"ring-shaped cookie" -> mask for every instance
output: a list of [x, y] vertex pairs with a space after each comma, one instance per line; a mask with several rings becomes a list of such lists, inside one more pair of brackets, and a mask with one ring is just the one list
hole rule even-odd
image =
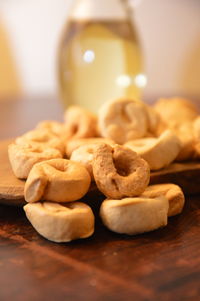
[[166, 197], [169, 203], [169, 206], [168, 217], [177, 215], [181, 213], [183, 209], [185, 201], [185, 198], [182, 189], [177, 185], [169, 183], [165, 183], [167, 184], [160, 184], [152, 185], [148, 186], [142, 194], [141, 197], [154, 198], [162, 196]]
[[88, 191], [90, 186], [91, 180], [90, 176], [88, 172], [84, 166], [79, 163], [68, 160], [62, 159], [54, 159], [35, 164], [30, 172], [27, 180], [25, 184], [25, 200], [28, 202], [37, 202], [43, 200], [61, 203], [74, 201], [82, 198]]
[[130, 140], [139, 138], [143, 137], [147, 134], [148, 130], [148, 117], [145, 104], [141, 102], [128, 99], [119, 99], [105, 103], [99, 110], [99, 115], [98, 124], [100, 133], [103, 137], [112, 139], [119, 144], [123, 144]]
[[132, 235], [138, 234], [155, 230], [159, 228], [167, 225], [169, 204], [167, 199], [162, 196], [157, 198], [146, 198], [142, 197], [134, 198], [126, 198], [119, 200], [105, 200], [101, 205], [100, 211], [100, 215], [104, 225], [109, 229], [117, 233]]
[[73, 151], [83, 145], [94, 144], [100, 144], [104, 143], [113, 146], [116, 144], [113, 140], [106, 138], [102, 138], [99, 137], [95, 138], [82, 138], [69, 140], [66, 145], [66, 152], [67, 158], [71, 158], [70, 157]]
[[58, 149], [63, 155], [65, 151], [64, 142], [57, 136], [51, 133], [49, 130], [45, 129], [36, 129], [31, 131], [30, 131], [21, 136], [17, 138], [16, 137], [15, 143], [20, 145], [35, 146], [41, 146], [53, 148]]
[[39, 234], [51, 241], [56, 242], [68, 242], [77, 239], [82, 238], [86, 238], [92, 235], [94, 231], [94, 216], [92, 211], [90, 207], [84, 203], [76, 202], [65, 204], [61, 204], [46, 202], [42, 203], [38, 202], [39, 203], [28, 204], [24, 206], [25, 212], [28, 219]]
[[93, 169], [93, 164], [94, 154], [96, 150], [97, 146], [96, 142], [95, 144], [91, 144], [83, 145], [74, 150], [71, 155], [70, 160], [81, 163], [88, 171], [90, 175], [92, 180], [94, 180]]
[[149, 165], [151, 170], [158, 170], [163, 168], [167, 166], [176, 159], [181, 149], [181, 143], [177, 136], [171, 131], [170, 130], [166, 130], [160, 137], [156, 138], [147, 138], [139, 139], [127, 142], [125, 145], [131, 149], [139, 154], [143, 159], [147, 161]]
[[176, 159], [176, 161], [183, 161], [190, 160], [194, 159], [195, 155], [195, 147], [196, 141], [194, 135], [194, 129], [193, 122], [186, 122], [182, 124], [173, 129], [174, 132], [177, 136], [181, 142], [181, 149]]
[[62, 158], [62, 156], [59, 150], [54, 148], [48, 148], [35, 145], [29, 146], [24, 145], [10, 144], [8, 147], [8, 151], [9, 159], [12, 169], [16, 177], [20, 179], [25, 179], [29, 176], [30, 171], [35, 164], [40, 162], [52, 159]]
[[124, 197], [131, 197], [140, 195], [144, 191], [147, 186], [149, 182], [150, 176], [150, 171], [148, 163], [130, 149], [123, 146], [117, 145], [113, 147], [103, 144], [97, 147], [94, 154], [93, 165], [93, 172], [96, 184], [99, 190], [105, 195], [109, 198], [113, 198], [120, 199]]
[[44, 130], [43, 129], [47, 130], [54, 135], [58, 137], [65, 142], [68, 137], [68, 132], [64, 124], [65, 123], [58, 122], [56, 121], [46, 120], [38, 123], [36, 129]]
[[65, 126], [67, 130], [69, 139], [85, 138], [94, 137], [98, 136], [97, 125], [97, 116], [92, 113], [78, 106], [73, 105], [69, 107], [66, 111], [64, 116], [65, 122]]
[[175, 97], [177, 98], [168, 98], [166, 99], [162, 98], [157, 101], [154, 106], [154, 108], [159, 115], [161, 116], [162, 120], [166, 123], [169, 128], [176, 128], [176, 127], [181, 125], [186, 122], [192, 122], [197, 118], [199, 114], [197, 109], [195, 105], [190, 101], [186, 99]]

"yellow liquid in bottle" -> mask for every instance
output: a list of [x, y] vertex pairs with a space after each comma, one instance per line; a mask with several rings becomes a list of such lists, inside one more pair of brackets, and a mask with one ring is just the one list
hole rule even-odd
[[142, 57], [137, 37], [131, 25], [125, 21], [114, 21], [108, 22], [104, 21], [96, 22], [81, 22], [71, 21], [69, 24], [60, 47], [59, 60], [59, 81], [61, 96], [64, 103], [65, 107], [72, 104], [76, 104], [84, 107], [96, 112], [103, 103], [109, 100], [124, 96], [135, 98], [140, 98], [141, 94], [141, 88], [145, 83], [145, 77], [142, 73]]

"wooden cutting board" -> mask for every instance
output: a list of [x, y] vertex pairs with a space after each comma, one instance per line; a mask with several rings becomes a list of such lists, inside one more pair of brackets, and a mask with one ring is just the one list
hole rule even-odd
[[[190, 162], [182, 164], [177, 163], [171, 164], [168, 168], [155, 172], [151, 172], [151, 177], [150, 184], [167, 183], [173, 183], [179, 185], [183, 190], [187, 194], [192, 195], [200, 193], [200, 162]], [[12, 142], [11, 140], [0, 141], [0, 204], [13, 205], [17, 206], [21, 206], [25, 204], [24, 195], [24, 187], [25, 181], [20, 180], [15, 177], [11, 169], [9, 161], [7, 152], [8, 144]]]
[[1, 204], [12, 205], [22, 205], [25, 203], [24, 198], [24, 184], [25, 182], [16, 178], [13, 173], [9, 162], [7, 150], [8, 146], [12, 141], [11, 140], [7, 140], [5, 141], [1, 141], [0, 144], [0, 202]]

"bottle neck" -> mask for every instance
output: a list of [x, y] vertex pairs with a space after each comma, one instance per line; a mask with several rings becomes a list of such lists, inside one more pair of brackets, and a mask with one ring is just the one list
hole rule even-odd
[[70, 18], [73, 20], [126, 20], [127, 18], [127, 10], [126, 1], [122, 0], [78, 0], [75, 4], [71, 11]]

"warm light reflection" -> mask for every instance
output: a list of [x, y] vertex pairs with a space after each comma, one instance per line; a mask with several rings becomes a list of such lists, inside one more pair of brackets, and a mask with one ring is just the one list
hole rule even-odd
[[132, 80], [130, 76], [125, 74], [123, 74], [119, 76], [118, 77], [116, 81], [117, 85], [121, 86], [122, 87], [128, 87], [132, 84]]
[[87, 63], [92, 63], [95, 59], [95, 54], [93, 50], [89, 50], [85, 51], [85, 52], [83, 56], [84, 61]]
[[121, 74], [123, 75], [118, 76], [116, 80], [117, 85], [120, 85], [118, 86], [126, 88], [132, 85], [134, 85], [140, 88], [145, 87], [147, 83], [147, 77], [143, 74], [139, 74], [134, 77], [135, 76], [130, 77], [132, 76], [125, 74]]
[[135, 77], [134, 81], [135, 85], [141, 88], [146, 86], [147, 82], [147, 77], [143, 74], [139, 74]]

